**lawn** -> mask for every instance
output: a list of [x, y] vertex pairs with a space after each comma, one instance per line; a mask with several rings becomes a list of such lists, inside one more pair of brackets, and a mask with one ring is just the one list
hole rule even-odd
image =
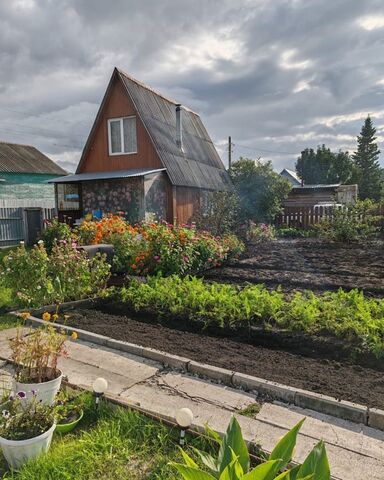
[[[7, 471], [4, 461], [0, 465], [0, 473], [4, 479], [31, 480], [54, 480], [63, 479], [80, 480], [153, 479], [164, 480], [177, 478], [175, 471], [167, 463], [173, 460], [181, 461], [181, 456], [178, 447], [178, 431], [151, 420], [141, 414], [131, 410], [104, 403], [97, 416], [92, 406], [93, 401], [90, 394], [86, 394], [88, 400], [82, 427], [74, 433], [63, 436], [55, 435], [51, 448], [48, 454], [26, 465], [18, 473]], [[189, 438], [189, 444], [197, 447], [207, 449], [207, 442], [199, 438]]]

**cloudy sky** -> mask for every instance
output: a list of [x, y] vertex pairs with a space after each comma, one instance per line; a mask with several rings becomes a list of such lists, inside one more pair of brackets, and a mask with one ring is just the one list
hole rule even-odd
[[0, 140], [34, 144], [71, 172], [75, 168], [114, 66], [118, 66], [145, 83], [200, 113], [223, 159], [227, 163], [226, 141], [230, 134], [234, 142], [233, 157], [245, 156], [272, 160], [276, 169], [293, 167], [297, 156], [302, 149], [324, 143], [334, 149], [354, 150], [356, 136], [366, 115], [371, 115], [377, 128], [384, 166], [384, 4], [382, 0], [89, 0], [0, 0]]

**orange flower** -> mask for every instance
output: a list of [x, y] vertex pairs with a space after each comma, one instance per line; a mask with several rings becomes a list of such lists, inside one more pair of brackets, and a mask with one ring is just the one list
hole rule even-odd
[[77, 340], [78, 336], [77, 332], [72, 332], [71, 337], [72, 340]]
[[42, 316], [42, 319], [45, 321], [49, 322], [51, 319], [51, 314], [49, 312], [45, 312]]
[[133, 264], [132, 267], [132, 269], [137, 269], [137, 265], [135, 264]]
[[25, 321], [31, 316], [30, 312], [22, 312], [20, 315], [23, 319]]

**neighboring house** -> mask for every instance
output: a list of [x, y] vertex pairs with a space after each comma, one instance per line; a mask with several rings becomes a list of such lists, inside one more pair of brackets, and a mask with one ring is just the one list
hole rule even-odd
[[281, 176], [285, 178], [290, 182], [292, 186], [301, 186], [302, 182], [295, 171], [288, 169], [283, 169], [280, 173]]
[[77, 219], [89, 214], [96, 216], [108, 213], [122, 212], [132, 222], [151, 217], [163, 218], [170, 222], [177, 221], [183, 223], [189, 222], [209, 191], [230, 189], [231, 182], [222, 162], [198, 114], [158, 93], [115, 67], [75, 174], [55, 179], [57, 204], [60, 219], [67, 216]]
[[348, 204], [356, 202], [358, 194], [358, 186], [356, 185], [328, 184], [320, 185], [306, 185], [298, 187], [293, 187], [289, 194], [287, 199], [283, 203], [283, 207], [303, 207], [326, 206], [330, 206], [334, 204]]
[[23, 240], [32, 244], [38, 239], [42, 228], [44, 219], [50, 218], [54, 215], [55, 203], [54, 187], [44, 182], [63, 174], [67, 173], [49, 158], [32, 146], [0, 142], [0, 246], [14, 245]]

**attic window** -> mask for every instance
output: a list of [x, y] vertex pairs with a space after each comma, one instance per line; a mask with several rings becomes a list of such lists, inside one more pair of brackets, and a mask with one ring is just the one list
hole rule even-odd
[[136, 117], [134, 116], [128, 117], [108, 119], [108, 133], [109, 155], [116, 155], [137, 153]]

